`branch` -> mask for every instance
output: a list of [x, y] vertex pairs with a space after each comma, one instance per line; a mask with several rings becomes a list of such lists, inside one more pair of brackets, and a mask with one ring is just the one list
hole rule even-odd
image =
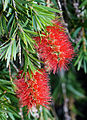
[[[69, 101], [66, 94], [66, 86], [65, 82], [62, 82], [62, 86], [61, 84], [62, 88], [62, 90], [64, 101], [64, 106], [63, 107], [65, 120], [71, 120], [71, 118], [69, 114], [68, 105], [68, 101]], [[63, 80], [64, 78], [64, 69], [62, 68], [60, 72], [60, 73], [61, 80], [65, 81]]]
[[68, 35], [69, 39], [73, 42], [75, 42], [75, 40], [71, 38], [70, 34], [67, 27], [68, 25], [69, 24], [65, 23], [65, 21], [63, 17], [62, 7], [60, 1], [61, 0], [57, 0], [57, 3], [59, 7], [60, 12], [61, 11], [60, 15], [63, 23], [66, 28], [66, 32]]
[[71, 120], [71, 118], [68, 112], [69, 112], [68, 109], [68, 99], [66, 95], [66, 84], [64, 83], [62, 83], [62, 89], [64, 100], [64, 107], [63, 105], [65, 116], [65, 120]]
[[[18, 19], [17, 12], [15, 10], [15, 17], [17, 21]], [[13, 1], [13, 5], [16, 10], [16, 5], [14, 0], [11, 1]]]

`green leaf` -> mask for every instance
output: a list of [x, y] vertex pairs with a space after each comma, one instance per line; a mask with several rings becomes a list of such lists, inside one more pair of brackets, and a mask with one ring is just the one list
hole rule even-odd
[[[32, 43], [36, 43], [35, 42], [29, 35], [28, 33], [28, 35], [25, 33], [24, 33], [28, 40], [29, 41]], [[32, 45], [32, 47], [33, 47], [33, 46]]]
[[42, 13], [51, 14], [51, 12], [45, 9], [44, 9], [42, 5], [38, 5], [33, 3], [33, 5], [32, 6], [35, 11], [41, 11]]
[[84, 59], [83, 63], [85, 74], [87, 71], [87, 63]]
[[82, 62], [83, 58], [82, 56], [78, 63], [78, 67], [77, 69], [79, 72]]
[[0, 55], [0, 59], [2, 59], [6, 53], [7, 50], [3, 50], [3, 52], [0, 51], [1, 52]]
[[15, 0], [18, 2], [23, 4], [27, 4], [30, 3], [30, 0], [29, 1], [19, 0]]
[[81, 38], [78, 43], [76, 45], [74, 49], [76, 50], [83, 40]]
[[10, 28], [10, 32], [9, 36], [11, 39], [13, 32], [14, 34], [14, 30], [16, 33], [15, 29], [18, 29], [16, 28], [18, 27], [14, 28], [15, 22], [15, 18], [12, 22], [12, 24]]
[[39, 15], [44, 21], [47, 25], [53, 25], [53, 23], [52, 23], [50, 18], [46, 16], [40, 15]]
[[2, 19], [3, 28], [6, 34], [8, 33], [6, 22], [6, 17], [4, 15]]
[[5, 57], [6, 60], [7, 58], [7, 68], [8, 66], [10, 61], [11, 53], [11, 45], [10, 45], [7, 50]]
[[87, 5], [87, 0], [84, 0], [80, 6], [79, 8], [81, 8], [86, 5]]
[[33, 26], [36, 32], [37, 30], [38, 32], [37, 27], [35, 16], [33, 16]]
[[43, 6], [43, 8], [49, 11], [53, 12], [62, 13], [62, 11], [49, 7]]
[[41, 29], [41, 27], [38, 23], [38, 21], [35, 14], [34, 17], [36, 25], [37, 31], [40, 31]]
[[27, 19], [25, 23], [24, 22], [22, 26], [21, 24], [22, 28], [27, 26], [27, 25], [29, 21], [29, 19]]
[[4, 6], [3, 10], [5, 11], [8, 6], [8, 3], [11, 1], [9, 0], [5, 0], [4, 2]]
[[36, 69], [33, 64], [28, 57], [28, 64], [32, 72], [35, 73]]
[[15, 119], [12, 113], [10, 112], [8, 112], [8, 114], [12, 120], [16, 120]]
[[16, 42], [15, 39], [12, 45], [13, 47], [13, 55], [15, 61], [16, 59], [16, 55], [17, 51]]
[[10, 8], [9, 7], [6, 17], [8, 17], [12, 14], [13, 16], [12, 11], [12, 9]]
[[71, 91], [72, 93], [81, 98], [84, 98], [85, 97], [84, 94], [75, 89], [72, 85], [68, 84], [70, 85], [67, 85], [67, 89]]
[[56, 0], [51, 0], [54, 4], [54, 8], [55, 6], [58, 10], [58, 6]]
[[73, 34], [73, 37], [77, 37], [78, 34], [82, 27], [78, 27]]
[[22, 31], [23, 38], [24, 39], [22, 39], [26, 46], [27, 48], [28, 46], [27, 41], [25, 35], [24, 31], [23, 33]]
[[12, 11], [13, 10], [20, 14], [17, 10], [18, 9], [15, 9], [12, 5], [8, 3], [8, 5], [11, 9], [12, 7]]
[[30, 33], [31, 34], [38, 35], [38, 33], [27, 29], [23, 29], [24, 31]]
[[[0, 53], [1, 51], [2, 50], [8, 47], [9, 46], [9, 42], [7, 45], [6, 43], [8, 42], [6, 42], [0, 46]], [[6, 45], [5, 46], [5, 44], [6, 44]]]
[[28, 71], [27, 70], [28, 62], [28, 57], [26, 52], [24, 51], [25, 60], [24, 65], [24, 72]]
[[34, 57], [32, 56], [34, 55], [29, 54], [30, 57], [34, 60], [38, 62], [43, 63], [43, 62]]
[[15, 116], [19, 118], [20, 118], [20, 117], [17, 112], [16, 110], [10, 109], [8, 106], [7, 111], [10, 112]]
[[44, 108], [43, 109], [43, 114], [44, 120], [47, 120], [48, 118], [48, 117]]
[[74, 66], [76, 66], [83, 55], [82, 52], [83, 54], [82, 50], [79, 54], [79, 55], [75, 63], [74, 62]]
[[[12, 20], [14, 21], [12, 22], [16, 21], [14, 20], [16, 19], [13, 20], [13, 17], [14, 19], [14, 15], [15, 14], [12, 14], [9, 20], [7, 26], [8, 31], [10, 27]], [[13, 25], [14, 23], [12, 23]]]
[[12, 85], [13, 84], [9, 81], [2, 79], [0, 79], [0, 84], [8, 85]]
[[[39, 19], [44, 27], [45, 28], [46, 25], [47, 27], [47, 24], [42, 17], [43, 16], [38, 16]], [[45, 30], [46, 29], [44, 29], [44, 30]]]
[[16, 0], [15, 1], [18, 5], [19, 6], [23, 9], [25, 10], [29, 10], [29, 9], [20, 4], [21, 3]]
[[50, 19], [54, 19], [55, 17], [55, 15], [51, 13], [52, 14], [48, 14], [44, 12], [42, 12], [38, 10], [37, 11], [38, 14], [35, 14], [40, 16], [41, 15], [44, 17], [49, 17]]
[[12, 92], [10, 88], [12, 87], [9, 88], [5, 86], [4, 88], [3, 85], [0, 85], [0, 89], [1, 89], [7, 92], [8, 93], [14, 94], [14, 92]]
[[56, 96], [58, 95], [58, 88], [59, 90], [58, 85], [54, 90], [53, 95], [52, 95], [56, 102], [57, 98]]
[[[25, 34], [27, 43], [29, 44], [33, 52], [34, 50], [35, 52], [33, 44], [34, 43], [36, 42], [31, 38], [30, 39], [29, 35]], [[28, 46], [27, 47], [28, 49]]]
[[43, 29], [44, 31], [43, 25], [42, 27], [41, 21], [37, 18], [39, 17], [35, 15], [37, 25], [39, 30]]
[[50, 113], [48, 109], [45, 108], [45, 110], [48, 115], [51, 119], [52, 120], [54, 120], [51, 113]]

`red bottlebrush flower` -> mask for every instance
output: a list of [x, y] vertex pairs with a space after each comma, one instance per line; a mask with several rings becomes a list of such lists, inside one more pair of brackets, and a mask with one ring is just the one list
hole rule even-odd
[[[32, 78], [30, 78], [30, 76], [28, 72], [27, 71], [26, 78], [24, 74], [22, 78], [19, 76], [21, 76], [21, 72], [18, 73], [20, 74], [16, 77], [19, 78], [15, 80], [14, 83], [15, 84], [17, 88], [16, 93], [18, 98], [20, 98], [20, 101], [19, 101], [22, 106], [22, 107], [27, 106], [27, 107], [29, 110], [33, 107], [35, 107], [39, 105], [41, 105], [45, 107], [47, 107], [48, 103], [49, 105], [51, 100], [50, 93], [50, 89], [48, 85], [49, 78], [48, 80], [47, 74], [46, 74], [44, 69], [40, 70], [39, 71], [39, 72], [35, 72], [35, 74], [32, 73]], [[42, 73], [39, 73], [40, 71]]]
[[74, 51], [73, 47], [72, 47], [71, 43], [68, 38], [68, 35], [67, 35], [65, 30], [63, 26], [60, 22], [54, 21], [53, 20], [54, 25], [52, 26], [47, 26], [46, 30], [48, 34], [49, 35], [47, 35], [43, 33], [45, 36], [40, 37], [42, 38], [38, 37], [34, 37], [34, 39], [38, 45], [39, 46], [35, 46], [36, 49], [38, 53], [40, 58], [44, 61], [45, 67], [48, 71], [52, 71], [53, 70], [54, 75], [58, 68], [62, 69], [60, 68], [62, 68], [66, 70], [68, 66], [67, 65], [69, 64], [73, 57]]

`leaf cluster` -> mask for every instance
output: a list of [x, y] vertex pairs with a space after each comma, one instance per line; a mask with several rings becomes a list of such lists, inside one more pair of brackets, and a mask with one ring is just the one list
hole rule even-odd
[[[14, 88], [13, 84], [9, 79], [9, 74], [6, 68], [5, 70], [4, 67], [2, 63], [0, 63], [0, 120], [7, 120], [7, 119], [11, 120], [9, 119], [13, 120], [20, 119], [20, 115], [18, 114], [19, 110], [18, 105], [18, 100], [14, 92]], [[2, 68], [2, 72], [1, 70]]]
[[[25, 73], [28, 69], [29, 73], [30, 71], [35, 72], [33, 71], [37, 70], [40, 65], [40, 64], [38, 63], [42, 61], [38, 60], [36, 51], [35, 50], [34, 45], [36, 44], [34, 40], [32, 38], [35, 36], [41, 36], [41, 31], [47, 32], [45, 31], [45, 27], [48, 25], [52, 25], [51, 20], [55, 18], [55, 12], [61, 12], [57, 10], [56, 9], [47, 7], [44, 5], [38, 5], [38, 1], [30, 0], [31, 1], [24, 0], [26, 1], [20, 0], [5, 0], [4, 3], [4, 5], [2, 1], [3, 8], [2, 12], [0, 16], [0, 38], [1, 42], [0, 49], [0, 59], [3, 60], [5, 59], [7, 62], [7, 68], [11, 61], [13, 61], [13, 62], [17, 60], [18, 57], [21, 68], [22, 67], [23, 67]], [[21, 67], [21, 62], [23, 65]]]

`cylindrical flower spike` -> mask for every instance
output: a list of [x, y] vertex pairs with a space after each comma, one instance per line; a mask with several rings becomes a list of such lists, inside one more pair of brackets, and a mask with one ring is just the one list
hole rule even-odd
[[24, 73], [22, 77], [21, 78], [21, 73], [24, 71], [20, 71], [18, 77], [17, 75], [17, 79], [15, 81], [14, 79], [14, 84], [15, 84], [17, 89], [16, 92], [17, 96], [20, 100], [20, 105], [21, 103], [22, 107], [27, 106], [27, 107], [29, 110], [33, 108], [31, 107], [36, 107], [41, 105], [45, 107], [49, 107], [47, 106], [49, 105], [51, 100], [50, 93], [50, 87], [48, 85], [49, 79], [44, 69], [40, 69], [42, 70], [39, 70], [39, 72], [36, 71], [34, 75], [32, 72], [32, 78], [30, 78], [30, 76], [28, 72], [27, 72], [25, 77]]
[[68, 38], [68, 34], [67, 36], [65, 29], [61, 23], [56, 21], [53, 21], [54, 25], [52, 26], [47, 26], [46, 31], [47, 31], [47, 35], [44, 33], [42, 34], [46, 35], [41, 37], [42, 38], [38, 37], [34, 37], [34, 39], [36, 42], [38, 46], [35, 46], [36, 49], [38, 53], [40, 58], [44, 61], [45, 67], [47, 71], [53, 71], [54, 75], [55, 73], [58, 69], [58, 68], [60, 69], [62, 68], [66, 70], [68, 67], [68, 65], [72, 59], [74, 55], [74, 50], [71, 43]]

